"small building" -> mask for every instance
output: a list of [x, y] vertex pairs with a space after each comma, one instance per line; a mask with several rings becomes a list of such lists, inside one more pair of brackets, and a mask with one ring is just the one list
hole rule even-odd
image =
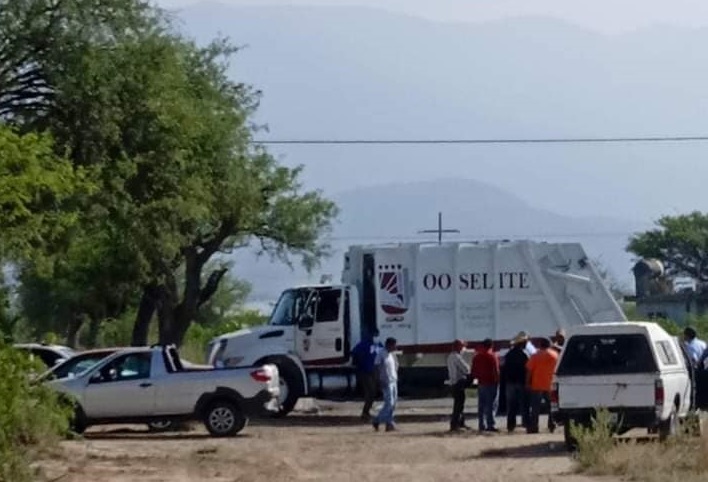
[[691, 289], [686, 289], [679, 292], [675, 291], [674, 284], [670, 278], [666, 276], [664, 267], [660, 260], [652, 259], [642, 259], [634, 266], [633, 271], [635, 277], [636, 307], [638, 314], [647, 319], [669, 319], [679, 324], [686, 324], [689, 317], [701, 316], [708, 314], [708, 293]]

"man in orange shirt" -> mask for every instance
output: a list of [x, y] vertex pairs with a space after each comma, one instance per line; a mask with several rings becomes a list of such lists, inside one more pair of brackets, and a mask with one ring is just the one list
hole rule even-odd
[[[545, 400], [550, 406], [550, 394], [552, 387], [552, 382], [558, 358], [558, 354], [551, 348], [551, 340], [543, 338], [540, 344], [540, 350], [532, 356], [527, 363], [527, 385], [530, 392], [530, 422], [527, 428], [527, 433], [539, 433], [539, 427], [540, 411], [542, 400]], [[548, 416], [548, 428], [550, 432], [554, 432], [555, 426], [552, 417]]]

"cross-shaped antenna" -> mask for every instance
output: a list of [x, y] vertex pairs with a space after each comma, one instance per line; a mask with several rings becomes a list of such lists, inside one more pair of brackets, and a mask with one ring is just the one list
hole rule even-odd
[[443, 229], [442, 224], [442, 214], [440, 211], [438, 214], [438, 228], [434, 230], [422, 230], [418, 233], [438, 233], [438, 243], [442, 245], [442, 233], [460, 233], [460, 231], [456, 229]]

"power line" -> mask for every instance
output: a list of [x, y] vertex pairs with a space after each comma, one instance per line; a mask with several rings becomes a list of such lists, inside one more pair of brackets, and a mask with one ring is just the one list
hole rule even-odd
[[[474, 235], [474, 240], [490, 240], [528, 238], [580, 238], [603, 238], [634, 235], [642, 231], [619, 231], [615, 232], [559, 233], [510, 234], [486, 235]], [[365, 236], [367, 235], [355, 236], [334, 236], [324, 238], [328, 241], [398, 241], [403, 242], [414, 241], [420, 241], [425, 237], [406, 235], [399, 236], [387, 235], [383, 236], [379, 235]], [[455, 240], [459, 241], [461, 236], [465, 236], [465, 241], [469, 235], [459, 234]]]
[[255, 140], [254, 143], [264, 145], [412, 145], [431, 144], [435, 145], [454, 144], [554, 144], [591, 143], [652, 143], [675, 142], [708, 142], [708, 136], [657, 136], [655, 137], [587, 137], [565, 138], [527, 138], [505, 139], [501, 138], [479, 139], [287, 139]]

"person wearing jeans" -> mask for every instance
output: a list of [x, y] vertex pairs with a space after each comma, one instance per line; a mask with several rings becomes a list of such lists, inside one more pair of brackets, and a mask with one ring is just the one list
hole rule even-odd
[[499, 382], [500, 378], [499, 360], [493, 349], [493, 343], [491, 339], [485, 339], [480, 350], [474, 357], [472, 369], [473, 376], [478, 380], [478, 420], [480, 432], [498, 432], [495, 426], [494, 412], [495, 413]]
[[352, 359], [356, 368], [357, 386], [361, 388], [364, 400], [361, 416], [363, 420], [370, 421], [370, 410], [376, 397], [378, 387], [378, 383], [376, 373], [376, 363], [378, 352], [382, 347], [380, 343], [375, 342], [374, 338], [379, 335], [377, 330], [371, 335], [367, 335], [356, 345], [352, 351]]
[[398, 397], [398, 362], [394, 353], [397, 343], [395, 338], [387, 338], [384, 349], [379, 352], [379, 356], [376, 364], [378, 368], [383, 396], [384, 405], [372, 422], [374, 428], [377, 432], [381, 423], [385, 424], [387, 432], [396, 430], [394, 415]]
[[450, 431], [453, 432], [468, 428], [465, 423], [464, 414], [464, 408], [466, 396], [465, 391], [469, 384], [470, 368], [461, 355], [466, 345], [464, 341], [457, 339], [453, 344], [453, 350], [449, 355], [447, 360], [448, 378], [451, 386], [451, 390], [453, 398], [453, 410], [450, 422]]
[[504, 360], [505, 388], [507, 404], [507, 430], [510, 434], [515, 430], [517, 423], [517, 416], [520, 414], [522, 418], [522, 425], [528, 426], [529, 413], [527, 401], [526, 384], [526, 365], [529, 359], [525, 351], [527, 339], [523, 334], [519, 334], [512, 342], [512, 348], [505, 356]]
[[[558, 358], [558, 354], [551, 347], [551, 340], [542, 338], [540, 346], [542, 348], [527, 361], [527, 377], [530, 394], [530, 421], [526, 431], [529, 433], [539, 433], [539, 424], [541, 404], [545, 398], [550, 403], [550, 394], [552, 387], [552, 382]], [[555, 425], [550, 414], [548, 420], [548, 428], [550, 432], [554, 431]]]

